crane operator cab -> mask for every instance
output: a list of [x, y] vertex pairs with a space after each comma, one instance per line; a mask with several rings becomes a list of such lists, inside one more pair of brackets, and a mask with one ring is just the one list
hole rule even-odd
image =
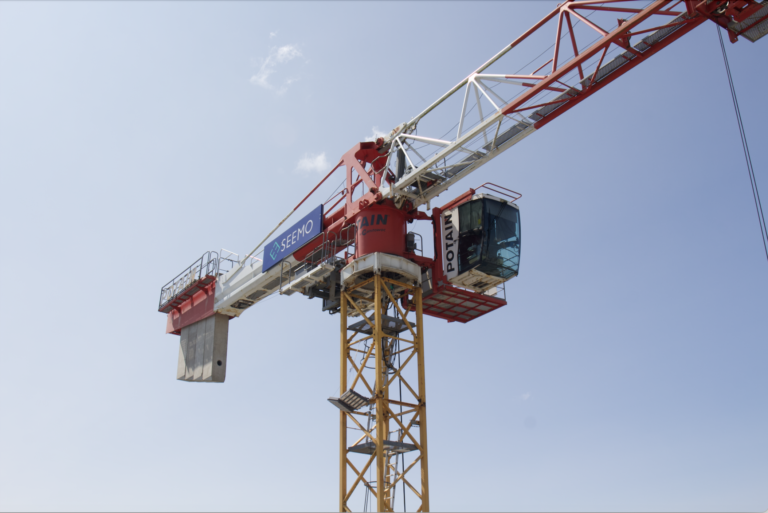
[[442, 213], [444, 273], [452, 284], [482, 293], [517, 276], [520, 262], [520, 219], [519, 208], [515, 203], [487, 194], [476, 194], [468, 201]]

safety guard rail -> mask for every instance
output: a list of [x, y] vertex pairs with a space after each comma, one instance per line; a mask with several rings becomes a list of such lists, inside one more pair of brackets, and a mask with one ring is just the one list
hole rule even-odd
[[214, 251], [208, 251], [178, 275], [161, 288], [159, 304], [158, 310], [167, 312], [183, 303], [191, 294], [195, 290], [199, 289], [202, 281], [204, 286], [215, 280], [219, 270], [219, 254]]

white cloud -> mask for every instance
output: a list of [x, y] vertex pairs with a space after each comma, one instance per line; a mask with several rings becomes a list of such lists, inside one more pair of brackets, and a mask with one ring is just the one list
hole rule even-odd
[[520, 396], [523, 401], [524, 401], [528, 400], [531, 396], [531, 394], [529, 393], [525, 393]]
[[384, 137], [388, 134], [379, 130], [378, 126], [373, 126], [372, 129], [372, 134], [364, 139], [366, 140], [364, 141], [374, 141], [378, 138], [380, 137]]
[[280, 63], [289, 61], [296, 57], [300, 57], [302, 55], [298, 49], [293, 45], [286, 45], [276, 49], [275, 56], [277, 62]]
[[300, 159], [297, 165], [297, 170], [301, 171], [321, 173], [329, 170], [329, 164], [326, 157], [325, 152], [323, 152], [316, 155], [305, 154], [304, 158]]
[[286, 63], [302, 55], [296, 46], [291, 44], [280, 47], [272, 47], [267, 57], [261, 61], [260, 69], [250, 80], [252, 84], [274, 91], [278, 94], [282, 94], [286, 92], [289, 85], [297, 80], [296, 78], [290, 78], [283, 81], [280, 85], [276, 85], [270, 82], [270, 77], [276, 73], [278, 65]]
[[271, 31], [269, 35], [270, 39], [277, 36], [278, 32], [279, 31]]

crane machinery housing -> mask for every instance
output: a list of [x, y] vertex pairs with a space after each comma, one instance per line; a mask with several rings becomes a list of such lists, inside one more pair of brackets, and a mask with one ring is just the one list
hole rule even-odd
[[[273, 294], [290, 295], [297, 293], [321, 300], [323, 310], [340, 316], [340, 396], [327, 399], [339, 409], [339, 511], [350, 511], [369, 499], [379, 511], [394, 511], [397, 491], [417, 498], [419, 511], [429, 511], [427, 417], [424, 364], [424, 315], [459, 323], [471, 322], [506, 305], [505, 284], [519, 273], [521, 248], [520, 193], [487, 182], [434, 209], [430, 202], [462, 179], [709, 19], [727, 31], [732, 44], [743, 38], [755, 42], [768, 32], [768, 1], [746, 0], [567, 0], [408, 122], [400, 124], [384, 137], [355, 144], [320, 182], [256, 248], [243, 258], [226, 250], [207, 252], [161, 289], [158, 311], [167, 314], [167, 333], [181, 336], [177, 378], [184, 381], [223, 382], [226, 377], [228, 322]], [[339, 168], [345, 173], [344, 189], [277, 236], [273, 234]], [[432, 223], [433, 258], [424, 256], [424, 240], [407, 226], [418, 220]], [[510, 57], [528, 52], [539, 56], [518, 70], [508, 69]], [[548, 49], [545, 45], [552, 32], [556, 37]]]

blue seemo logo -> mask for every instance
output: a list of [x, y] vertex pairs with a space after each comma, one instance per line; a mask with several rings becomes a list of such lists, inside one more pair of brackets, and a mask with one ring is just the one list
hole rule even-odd
[[281, 249], [281, 245], [276, 242], [273, 245], [272, 249], [270, 252], [270, 256], [273, 260], [276, 259], [276, 258], [279, 253]]
[[280, 262], [286, 257], [292, 254], [323, 232], [323, 206], [320, 205], [290, 228], [275, 239], [269, 242], [267, 246], [269, 253], [265, 250], [262, 268], [263, 273]]

